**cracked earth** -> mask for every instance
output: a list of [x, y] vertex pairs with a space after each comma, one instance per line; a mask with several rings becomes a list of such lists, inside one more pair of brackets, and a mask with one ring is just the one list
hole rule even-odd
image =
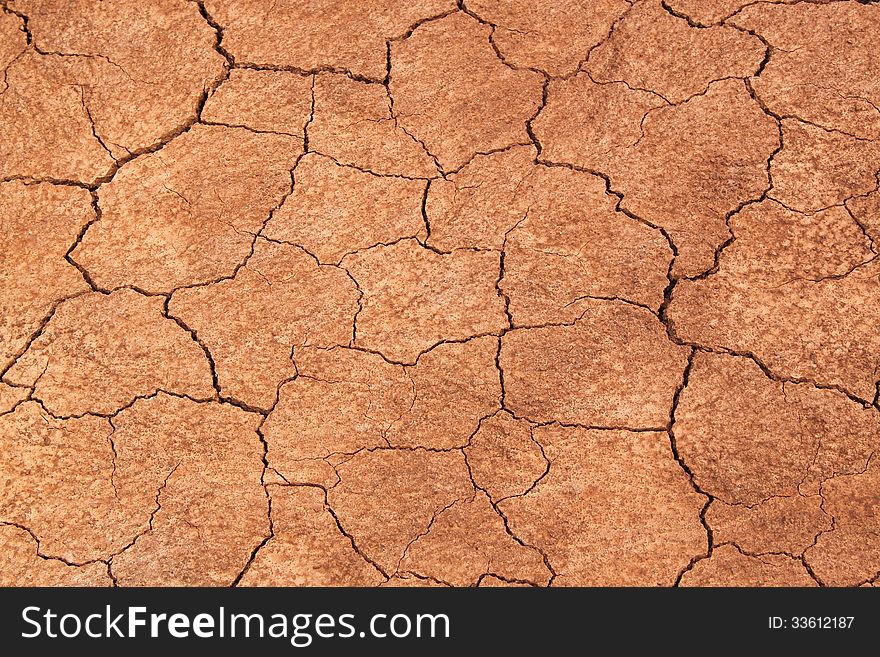
[[880, 4], [847, 0], [555, 0], [185, 1], [14, 0], [0, 3], [0, 534], [3, 585], [453, 585], [858, 586], [876, 584], [880, 575], [880, 76]]

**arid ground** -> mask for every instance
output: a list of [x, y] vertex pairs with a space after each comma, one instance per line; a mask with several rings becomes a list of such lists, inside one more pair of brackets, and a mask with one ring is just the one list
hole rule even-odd
[[856, 586], [875, 583], [880, 569], [880, 46], [880, 3], [794, 0], [356, 0], [16, 0], [1, 3], [0, 44], [0, 583], [10, 585], [735, 585]]

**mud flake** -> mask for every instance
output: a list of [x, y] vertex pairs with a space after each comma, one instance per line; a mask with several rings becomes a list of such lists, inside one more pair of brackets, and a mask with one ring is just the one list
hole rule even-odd
[[495, 503], [508, 497], [525, 494], [545, 473], [549, 465], [539, 445], [532, 437], [530, 424], [526, 421], [515, 419], [509, 412], [504, 411], [480, 422], [480, 427], [464, 450], [475, 484], [486, 491]]
[[209, 12], [224, 29], [224, 45], [238, 61], [253, 64], [278, 66], [309, 70], [333, 69], [350, 72], [354, 75], [381, 80], [386, 73], [386, 40], [403, 35], [417, 22], [455, 9], [453, 0], [376, 0], [341, 3], [329, 0], [307, 3], [285, 1], [259, 0], [244, 5], [234, 0], [208, 0], [205, 4]]
[[800, 493], [816, 495], [818, 484], [837, 473], [858, 472], [877, 447], [880, 430], [880, 416], [875, 409], [864, 409], [836, 391], [823, 390], [804, 384], [779, 383], [768, 379], [753, 361], [747, 358], [699, 353], [695, 357], [688, 383], [681, 395], [673, 429], [681, 456], [693, 471], [695, 480], [701, 489], [727, 503], [755, 504], [775, 496], [789, 497]]
[[143, 488], [124, 488], [114, 471], [113, 428], [107, 419], [90, 416], [66, 420], [52, 418], [35, 402], [29, 401], [22, 404], [12, 413], [0, 417], [0, 436], [3, 457], [0, 461], [0, 478], [7, 483], [0, 494], [0, 520], [28, 528], [38, 538], [43, 556], [60, 558], [76, 564], [106, 558], [125, 547], [138, 533], [147, 529], [156, 489], [161, 481], [151, 481], [145, 473]]
[[530, 178], [539, 170], [534, 166], [535, 150], [532, 146], [516, 146], [490, 155], [479, 155], [457, 172], [443, 179], [432, 181], [426, 203], [426, 212], [431, 225], [431, 234], [426, 242], [433, 247], [446, 252], [459, 248], [502, 249], [506, 233], [529, 213], [532, 198]]
[[183, 329], [162, 315], [163, 301], [162, 297], [147, 297], [130, 290], [122, 290], [109, 295], [90, 293], [67, 301], [60, 305], [42, 333], [6, 374], [4, 379], [16, 385], [34, 387], [34, 396], [42, 401], [52, 413], [65, 416], [89, 413], [112, 413], [141, 396], [151, 395], [159, 389], [204, 400], [213, 396], [209, 365], [202, 350]]
[[27, 398], [30, 392], [28, 388], [12, 386], [0, 381], [0, 415], [11, 412], [19, 403]]
[[497, 26], [492, 37], [507, 62], [514, 66], [539, 69], [551, 75], [564, 75], [577, 70], [586, 53], [604, 39], [615, 20], [631, 6], [623, 0], [580, 0], [573, 2], [550, 0], [538, 3], [519, 0], [468, 0], [467, 7], [482, 19]]
[[586, 296], [622, 297], [641, 304], [661, 305], [672, 253], [660, 232], [615, 211], [618, 199], [607, 194], [601, 177], [565, 168], [535, 165], [533, 147], [515, 147], [492, 155], [479, 156], [457, 173], [430, 185], [426, 208], [431, 227], [429, 244], [445, 251], [457, 248], [505, 249], [505, 274], [499, 285], [508, 297], [515, 326], [575, 320], [582, 312], [579, 301]]
[[12, 525], [0, 525], [0, 549], [5, 556], [0, 569], [0, 585], [27, 587], [37, 586], [46, 587], [74, 586], [89, 587], [110, 586], [112, 582], [103, 563], [92, 563], [81, 566], [72, 566], [57, 560], [41, 558], [38, 554], [38, 545], [29, 533]]
[[231, 71], [229, 78], [208, 98], [201, 113], [203, 122], [245, 127], [255, 130], [281, 133], [301, 137], [310, 118], [313, 77], [280, 71], [269, 71], [246, 69], [236, 69]]
[[819, 579], [828, 586], [852, 586], [874, 578], [880, 567], [880, 550], [876, 538], [880, 529], [880, 499], [877, 494], [880, 489], [880, 468], [873, 455], [859, 472], [835, 477], [823, 483], [821, 489], [825, 511], [834, 518], [834, 530], [820, 535], [815, 545], [806, 551], [805, 556]]
[[865, 230], [875, 244], [880, 244], [880, 188], [868, 194], [850, 199], [845, 204], [846, 207]]
[[659, 0], [650, 0], [633, 7], [619, 22], [610, 38], [593, 50], [584, 68], [597, 83], [624, 82], [633, 88], [650, 90], [673, 103], [679, 103], [705, 90], [710, 82], [725, 78], [745, 78], [756, 72], [765, 54], [765, 47], [758, 38], [728, 27], [713, 27], [705, 29], [694, 29], [684, 21], [671, 15], [663, 9]]
[[121, 490], [149, 490], [152, 519], [148, 528], [123, 552], [112, 558], [112, 570], [122, 586], [210, 586], [229, 585], [246, 564], [252, 552], [269, 532], [267, 494], [261, 484], [263, 448], [256, 432], [261, 416], [214, 402], [201, 404], [188, 400], [161, 394], [151, 399], [140, 401], [114, 418], [115, 432], [113, 436], [118, 454], [115, 479]]
[[[40, 51], [63, 54], [64, 80], [70, 92], [77, 95], [81, 113], [88, 121], [83, 105], [87, 107], [97, 134], [117, 159], [157, 144], [183, 125], [194, 120], [199, 103], [206, 89], [223, 75], [225, 62], [213, 47], [215, 33], [202, 17], [195, 3], [172, 0], [157, 0], [146, 4], [137, 0], [125, 0], [96, 4], [76, 2], [45, 3], [34, 0], [18, 0], [13, 7], [29, 16], [28, 26]], [[42, 112], [39, 104], [26, 119], [44, 137], [46, 161], [55, 162], [55, 149], [66, 150], [64, 117], [54, 115], [49, 104]], [[109, 156], [92, 136], [92, 149]]]
[[19, 182], [0, 183], [0, 292], [0, 371], [11, 365], [15, 357], [26, 345], [28, 339], [48, 316], [54, 304], [64, 298], [89, 289], [79, 272], [63, 258], [82, 229], [94, 216], [89, 193], [85, 190], [47, 184], [25, 185]]
[[5, 72], [10, 64], [27, 49], [27, 37], [24, 30], [23, 20], [19, 17], [12, 13], [2, 12], [0, 15], [0, 70]]
[[426, 182], [395, 177], [382, 177], [351, 167], [339, 165], [329, 158], [309, 153], [299, 162], [295, 170], [293, 192], [273, 215], [264, 232], [266, 237], [302, 246], [324, 263], [337, 264], [346, 254], [408, 237], [424, 237], [425, 228], [421, 210]]
[[[587, 141], [595, 140], [595, 128], [574, 122], [564, 123], [557, 118], [571, 100], [554, 105], [552, 93], [548, 102], [546, 123], [537, 122], [535, 132], [545, 149], [542, 156], [550, 160], [598, 169], [610, 176], [611, 187], [624, 195], [621, 206], [642, 219], [666, 229], [679, 251], [673, 272], [676, 277], [701, 274], [712, 267], [716, 249], [730, 236], [724, 218], [748, 200], [759, 198], [769, 187], [767, 161], [779, 144], [778, 126], [750, 97], [741, 81], [729, 80], [713, 83], [706, 93], [677, 106], [661, 107], [647, 115], [643, 124], [634, 122], [635, 113], [632, 108], [609, 126], [612, 132], [622, 122], [627, 137], [613, 139], [607, 155], [599, 158], [591, 151], [581, 160], [585, 147], [578, 143], [585, 132]], [[619, 90], [624, 104], [639, 103], [644, 108], [647, 98]], [[574, 78], [556, 87], [563, 90], [566, 84], [577, 85], [582, 93], [595, 93], [585, 81]], [[627, 146], [621, 147], [640, 124], [643, 135]]]
[[674, 393], [681, 380], [687, 357], [687, 350], [668, 341], [662, 325], [650, 311], [619, 302], [585, 300], [583, 316], [572, 325], [511, 330], [503, 336], [500, 358], [505, 384], [505, 407], [517, 415], [536, 421], [556, 421], [596, 426], [624, 426], [636, 428], [653, 428], [666, 426]]
[[[551, 80], [548, 86], [547, 103], [533, 123], [534, 131], [542, 147], [541, 157], [552, 162], [573, 164], [589, 170], [604, 171], [628, 158], [628, 149], [635, 147], [642, 139], [649, 113], [669, 104], [655, 94], [642, 90], [632, 89], [622, 82], [600, 84], [593, 81], [586, 72], [582, 72], [567, 79]], [[582, 114], [591, 120], [571, 120]]]
[[528, 143], [526, 123], [537, 111], [541, 102], [542, 77], [536, 72], [511, 70], [497, 58], [489, 42], [491, 28], [464, 14], [458, 13], [421, 26], [407, 39], [391, 44], [391, 66], [390, 91], [394, 101], [394, 112], [400, 126], [426, 145], [427, 150], [436, 156], [442, 168], [447, 171], [461, 167], [476, 154], [518, 143]]
[[839, 387], [867, 400], [874, 399], [880, 346], [875, 328], [880, 316], [876, 293], [878, 264], [862, 231], [842, 207], [804, 217], [770, 201], [744, 209], [730, 221], [736, 240], [723, 252], [718, 272], [702, 280], [681, 282], [676, 288], [667, 313], [678, 337], [703, 345], [755, 354], [770, 370], [786, 378], [801, 379]]
[[337, 479], [334, 466], [361, 450], [387, 446], [409, 448], [450, 449], [466, 445], [482, 417], [498, 409], [500, 396], [500, 382], [494, 366], [497, 340], [487, 337], [460, 343], [444, 344], [421, 356], [415, 365], [406, 367], [389, 363], [376, 354], [346, 348], [324, 349], [299, 348], [295, 354], [298, 377], [281, 388], [278, 404], [270, 415], [264, 428], [269, 447], [269, 463], [291, 481], [333, 486]]
[[832, 528], [831, 518], [821, 509], [822, 501], [820, 496], [799, 494], [788, 497], [773, 497], [753, 506], [738, 504], [727, 504], [717, 499], [712, 502], [706, 513], [706, 520], [711, 528], [716, 545], [734, 543], [746, 552], [753, 554], [786, 552], [790, 554], [801, 554], [811, 545], [819, 534]]
[[414, 240], [405, 240], [390, 246], [381, 246], [344, 257], [342, 264], [353, 276], [363, 293], [362, 308], [357, 318], [356, 346], [377, 350], [390, 359], [401, 362], [413, 363], [420, 353], [445, 340], [463, 340], [481, 334], [499, 332], [506, 324], [503, 301], [495, 287], [499, 269], [499, 253], [457, 250], [449, 254], [438, 254], [421, 246]]
[[314, 117], [308, 129], [310, 149], [329, 156], [343, 163], [385, 175], [431, 178], [438, 175], [436, 164], [420, 143], [400, 127], [391, 110], [391, 99], [385, 86], [352, 79], [342, 74], [322, 73], [315, 76], [314, 91]]
[[870, 139], [880, 138], [880, 81], [876, 73], [880, 64], [880, 54], [875, 46], [880, 29], [880, 6], [850, 2], [834, 2], [825, 4], [799, 3], [788, 6], [770, 3], [755, 3], [732, 18], [730, 23], [760, 33], [774, 47], [772, 55], [761, 75], [753, 80], [754, 89], [770, 110], [780, 115], [798, 117], [819, 125]]
[[349, 539], [340, 532], [333, 517], [325, 504], [325, 494], [320, 488], [307, 486], [271, 486], [273, 537], [262, 547], [241, 581], [241, 586], [374, 586], [381, 583], [384, 579], [379, 571], [355, 552]]
[[505, 530], [502, 519], [492, 507], [486, 494], [477, 490], [472, 499], [457, 501], [436, 516], [428, 531], [409, 545], [399, 567], [402, 572], [410, 571], [429, 576], [456, 586], [474, 586], [485, 572], [493, 572], [511, 579], [536, 582], [546, 586], [550, 577], [541, 555], [536, 549], [519, 544]]
[[351, 279], [339, 268], [319, 265], [299, 247], [258, 239], [253, 254], [234, 278], [211, 285], [175, 291], [168, 306], [170, 315], [179, 319], [196, 332], [213, 357], [222, 394], [259, 408], [268, 409], [274, 403], [278, 384], [295, 374], [290, 352], [297, 347], [308, 345], [327, 347], [339, 344], [348, 344], [352, 335], [352, 322], [357, 309], [357, 291]]
[[515, 326], [557, 322], [572, 322], [584, 311], [583, 299], [590, 296], [622, 298], [632, 302], [658, 308], [662, 301], [672, 252], [661, 233], [615, 211], [615, 200], [605, 193], [604, 181], [597, 177], [563, 168], [542, 168], [533, 181], [541, 193], [534, 195], [526, 217], [508, 233], [505, 254], [505, 274], [499, 286], [509, 299], [509, 309]]
[[327, 458], [336, 455], [350, 455], [358, 451], [388, 445], [385, 436], [392, 424], [413, 406], [413, 386], [402, 367], [388, 363], [378, 355], [344, 348], [318, 349], [308, 347], [296, 350], [294, 355], [298, 377], [280, 388], [278, 403], [264, 425], [263, 432], [267, 440], [269, 464], [291, 482], [310, 483], [331, 486], [337, 482], [336, 472]]
[[129, 285], [153, 293], [169, 292], [182, 286], [206, 283], [231, 274], [248, 255], [255, 235], [291, 187], [290, 172], [302, 147], [299, 137], [255, 133], [245, 129], [216, 126], [196, 126], [156, 153], [145, 155], [125, 167], [100, 192], [101, 220], [92, 225], [72, 256], [90, 272], [96, 284], [106, 289]]
[[362, 551], [388, 572], [393, 572], [409, 544], [426, 531], [435, 515], [458, 500], [470, 499], [474, 493], [461, 452], [436, 452], [424, 450], [385, 450], [363, 451], [338, 467], [341, 483], [329, 490], [328, 498], [342, 525]]
[[92, 126], [83, 104], [83, 90], [69, 82], [68, 63], [56, 57], [44, 57], [28, 50], [5, 70], [6, 89], [0, 96], [0, 177], [21, 176], [41, 180], [71, 180], [92, 185], [112, 172], [115, 162], [92, 132]]
[[686, 475], [674, 460], [666, 433], [656, 432], [602, 431], [551, 426], [535, 428], [535, 438], [544, 448], [551, 463], [549, 474], [527, 495], [503, 500], [497, 505], [508, 519], [511, 531], [529, 545], [534, 545], [545, 553], [557, 574], [554, 584], [563, 586], [654, 585], [671, 585], [692, 557], [706, 549], [706, 535], [698, 516], [706, 499], [694, 491]]
[[840, 204], [852, 197], [874, 191], [878, 186], [877, 175], [880, 170], [880, 144], [825, 130], [793, 120], [782, 120], [785, 146], [773, 159], [770, 171], [773, 181], [773, 186], [770, 196], [796, 211], [809, 212]]
[[443, 344], [420, 356], [416, 365], [405, 368], [412, 383], [414, 398], [410, 408], [394, 422], [387, 434], [388, 442], [395, 447], [422, 447], [434, 449], [450, 449], [464, 446], [479, 424], [479, 420], [500, 408], [501, 385], [495, 363], [497, 340], [493, 337], [482, 337], [459, 343]]
[[816, 586], [816, 582], [808, 574], [801, 561], [786, 555], [773, 555], [751, 556], [742, 553], [732, 546], [722, 546], [714, 550], [711, 557], [697, 562], [692, 569], [684, 574], [681, 580], [681, 586], [737, 587], [809, 587]]

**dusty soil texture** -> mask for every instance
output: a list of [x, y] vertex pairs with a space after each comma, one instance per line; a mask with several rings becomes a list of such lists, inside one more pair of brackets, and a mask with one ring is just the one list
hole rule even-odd
[[1, 585], [716, 586], [860, 586], [880, 582], [880, 2], [806, 0], [248, 0], [2, 0], [0, 15], [0, 528]]

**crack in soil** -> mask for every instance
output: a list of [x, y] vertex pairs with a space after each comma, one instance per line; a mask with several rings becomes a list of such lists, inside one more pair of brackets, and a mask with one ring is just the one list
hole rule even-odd
[[[775, 176], [786, 176], [774, 169], [774, 159], [786, 149], [783, 121], [796, 121], [832, 135], [847, 137], [866, 144], [877, 140], [856, 133], [844, 124], [836, 124], [834, 115], [826, 122], [797, 111], [778, 111], [780, 102], [759, 83], [757, 92], [754, 82], [766, 80], [769, 74], [761, 77], [778, 58], [792, 52], [774, 45], [764, 30], [742, 27], [733, 21], [750, 6], [784, 4], [790, 7], [820, 3], [807, 0], [780, 2], [761, 0], [746, 2], [729, 14], [711, 22], [701, 22], [681, 11], [665, 0], [659, 3], [665, 13], [673, 17], [689, 30], [725, 29], [720, 31], [736, 31], [761, 43], [764, 53], [751, 74], [744, 76], [729, 75], [708, 80], [704, 89], [680, 99], [652, 88], [652, 84], [638, 85], [621, 74], [620, 79], [596, 79], [587, 66], [595, 51], [625, 31], [618, 29], [636, 4], [629, 5], [613, 19], [603, 37], [586, 49], [575, 68], [562, 74], [553, 74], [548, 66], [518, 66], [498, 43], [499, 29], [521, 35], [527, 34], [483, 18], [463, 0], [457, 2], [455, 8], [416, 20], [393, 36], [384, 36], [385, 76], [375, 77], [358, 73], [353, 67], [324, 64], [312, 68], [247, 61], [223, 41], [232, 26], [223, 26], [207, 9], [204, 0], [194, 0], [199, 15], [213, 33], [212, 50], [223, 59], [222, 72], [206, 80], [194, 105], [182, 121], [146, 146], [131, 150], [110, 141], [106, 124], [101, 125], [101, 115], [95, 112], [94, 90], [89, 83], [71, 85], [78, 91], [82, 119], [87, 126], [90, 137], [112, 161], [107, 171], [88, 182], [64, 177], [35, 176], [14, 172], [4, 173], [0, 183], [26, 186], [44, 184], [60, 188], [84, 189], [89, 192], [93, 216], [81, 226], [63, 256], [64, 263], [76, 270], [89, 289], [56, 298], [38, 320], [37, 327], [5, 353], [0, 378], [0, 393], [4, 386], [27, 391], [25, 396], [4, 407], [0, 415], [4, 424], [18, 416], [25, 403], [35, 403], [49, 418], [66, 421], [96, 417], [108, 419], [111, 430], [107, 438], [112, 455], [110, 481], [115, 499], [120, 500], [117, 476], [118, 447], [114, 437], [116, 430], [114, 419], [120, 413], [142, 402], [166, 395], [195, 404], [217, 404], [229, 406], [260, 417], [255, 431], [262, 449], [260, 482], [265, 498], [266, 530], [249, 552], [245, 561], [231, 579], [231, 587], [240, 585], [261, 555], [282, 533], [273, 515], [273, 498], [269, 486], [315, 488], [323, 492], [323, 510], [331, 516], [338, 532], [351, 545], [351, 550], [385, 582], [398, 578], [414, 578], [425, 582], [452, 586], [448, 579], [418, 568], [401, 570], [410, 550], [419, 540], [431, 535], [437, 521], [457, 505], [467, 502], [466, 498], [457, 497], [435, 507], [425, 527], [408, 539], [393, 568], [384, 566], [363, 548], [364, 540], [356, 531], [348, 528], [330, 503], [329, 491], [342, 483], [345, 477], [339, 473], [339, 467], [357, 458], [376, 453], [402, 452], [419, 456], [461, 453], [473, 492], [470, 502], [480, 493], [486, 494], [493, 511], [501, 521], [505, 534], [519, 546], [533, 550], [540, 554], [548, 575], [546, 584], [552, 586], [560, 574], [560, 564], [552, 565], [547, 550], [524, 541], [512, 529], [511, 513], [506, 514], [498, 505], [513, 498], [526, 498], [535, 495], [554, 470], [554, 462], [534, 433], [537, 428], [564, 429], [604, 432], [629, 432], [635, 434], [663, 433], [668, 437], [671, 456], [695, 493], [705, 499], [695, 518], [706, 535], [706, 549], [690, 556], [674, 575], [675, 586], [694, 573], [699, 563], [711, 564], [717, 548], [728, 547], [747, 558], [786, 557], [798, 562], [810, 579], [820, 586], [829, 585], [834, 579], [811, 556], [821, 548], [820, 538], [826, 534], [840, 530], [840, 520], [826, 509], [827, 483], [837, 477], [865, 475], [872, 467], [873, 451], [860, 472], [834, 473], [818, 482], [821, 512], [830, 520], [830, 526], [815, 533], [811, 544], [799, 553], [779, 550], [748, 551], [736, 540], [717, 541], [706, 515], [713, 503], [720, 499], [698, 485], [698, 476], [680, 453], [676, 433], [676, 415], [682, 394], [691, 383], [690, 378], [695, 359], [699, 354], [711, 354], [733, 359], [745, 359], [756, 365], [766, 379], [781, 384], [784, 397], [786, 383], [806, 385], [818, 391], [831, 391], [842, 395], [860, 409], [880, 411], [880, 376], [874, 371], [874, 396], [870, 399], [862, 392], [837, 383], [832, 383], [818, 374], [812, 377], [794, 376], [766, 363], [760, 349], [734, 349], [720, 341], [685, 339], [679, 336], [669, 312], [681, 284], [710, 280], [727, 270], [732, 255], [740, 250], [741, 242], [733, 250], [729, 249], [738, 240], [733, 222], [747, 210], [752, 211], [766, 202], [777, 203], [787, 210], [803, 216], [842, 207], [858, 229], [871, 253], [838, 273], [815, 276], [795, 275], [781, 284], [779, 288], [797, 283], [829, 283], [844, 280], [856, 273], [874, 272], [878, 261], [877, 227], [871, 215], [853, 209], [853, 201], [871, 202], [880, 191], [880, 165], [876, 168], [874, 189], [849, 195], [842, 201], [817, 210], [799, 211], [774, 198]], [[534, 147], [533, 166], [548, 169], [564, 169], [592, 176], [602, 181], [605, 196], [613, 200], [613, 211], [659, 235], [671, 256], [665, 275], [665, 285], [660, 306], [653, 307], [624, 292], [617, 294], [581, 294], [568, 301], [566, 308], [583, 301], [620, 303], [634, 310], [647, 310], [651, 320], [660, 323], [667, 342], [687, 349], [687, 360], [681, 371], [667, 373], [680, 377], [672, 395], [667, 424], [660, 426], [631, 422], [583, 423], [541, 420], [509, 409], [510, 372], [506, 374], [502, 362], [502, 348], [511, 341], [508, 333], [575, 326], [589, 311], [570, 321], [517, 324], [511, 311], [511, 296], [518, 293], [505, 287], [505, 277], [510, 275], [509, 236], [531, 215], [531, 206], [517, 219], [511, 217], [498, 233], [501, 237], [501, 248], [466, 247], [443, 251], [430, 242], [438, 230], [438, 218], [429, 212], [429, 204], [453, 175], [461, 175], [477, 163], [477, 157], [493, 158], [521, 146]], [[327, 451], [326, 456], [291, 460], [323, 461], [336, 473], [336, 481], [332, 486], [287, 477], [283, 467], [270, 465], [271, 440], [262, 431], [266, 423], [277, 411], [283, 386], [301, 377], [326, 383], [332, 381], [300, 373], [291, 347], [290, 360], [295, 373], [277, 382], [271, 406], [226, 393], [213, 351], [222, 349], [169, 308], [175, 294], [184, 290], [218, 285], [235, 279], [247, 268], [271, 285], [268, 278], [251, 265], [255, 250], [262, 241], [293, 246], [311, 257], [318, 266], [339, 269], [353, 285], [356, 296], [356, 310], [345, 317], [351, 324], [347, 349], [377, 356], [385, 363], [403, 367], [412, 389], [410, 413], [421, 401], [410, 369], [431, 356], [442, 353], [441, 347], [466, 345], [482, 338], [495, 339], [493, 363], [500, 391], [497, 408], [478, 418], [466, 444], [449, 448], [392, 444], [387, 435], [404, 414], [389, 423], [382, 432], [383, 445], [361, 447], [351, 451]], [[722, 216], [728, 237], [715, 244], [711, 265], [698, 273], [678, 276], [673, 273], [680, 246], [676, 244], [668, 229], [624, 207], [625, 198], [635, 193], [606, 172], [547, 157], [547, 145], [558, 137], [543, 130], [535, 131], [535, 124], [549, 112], [548, 103], [553, 101], [551, 85], [571, 82], [582, 73], [597, 86], [623, 84], [630, 92], [647, 92], [664, 102], [643, 112], [638, 125], [640, 136], [629, 146], [635, 146], [645, 137], [655, 111], [681, 106], [699, 97], [709, 94], [714, 85], [740, 80], [753, 104], [775, 123], [778, 134], [777, 144], [765, 159], [766, 184], [760, 192], [741, 195], [738, 204]], [[158, 153], [174, 140], [190, 131], [197, 124], [244, 130], [256, 134], [281, 135], [302, 138], [303, 149], [289, 170], [290, 183], [261, 221], [256, 231], [239, 231], [232, 223], [228, 224], [239, 234], [246, 235], [250, 242], [247, 252], [226, 274], [157, 292], [129, 284], [104, 288], [95, 281], [101, 279], [98, 269], [91, 270], [76, 260], [76, 252], [92, 226], [102, 221], [101, 199], [106, 199], [104, 185], [115, 180], [118, 173], [131, 162], [145, 155]], [[37, 385], [50, 366], [48, 362], [32, 386], [9, 381], [7, 375], [45, 333], [61, 306], [89, 294], [108, 296], [122, 290], [130, 290], [147, 297], [163, 297], [161, 318], [174, 322], [202, 352], [210, 372], [212, 395], [204, 398], [157, 386], [150, 392], [132, 396], [110, 412], [91, 410], [75, 414], [64, 414], [37, 393]], [[525, 132], [522, 139], [501, 147], [487, 147], [475, 136], [471, 155], [459, 166], [444, 168], [441, 164], [442, 148], [434, 146], [435, 153], [428, 146], [437, 142], [402, 125], [399, 113], [400, 102], [392, 93], [391, 81], [407, 63], [395, 58], [394, 47], [404, 43], [424, 25], [439, 24], [455, 14], [468, 16], [489, 29], [486, 39], [495, 58], [512, 71], [527, 71], [540, 76], [541, 91], [537, 106], [519, 128]], [[344, 262], [347, 258], [409, 244], [432, 256], [451, 256], [457, 252], [498, 254], [497, 272], [492, 271], [492, 297], [502, 305], [503, 325], [492, 330], [470, 330], [462, 337], [445, 337], [434, 340], [429, 346], [415, 350], [412, 358], [397, 357], [394, 349], [382, 344], [363, 347], [366, 317], [365, 312], [376, 293], [355, 268]], [[271, 238], [264, 235], [270, 222], [275, 219], [298, 185], [297, 168], [306, 154], [316, 154], [327, 158], [340, 167], [359, 171], [377, 178], [424, 181], [424, 188], [419, 193], [421, 225], [416, 234], [403, 234], [344, 252], [335, 262], [324, 262], [311, 250], [299, 243]], [[310, 141], [310, 131], [315, 121], [315, 85], [318, 74], [340, 75], [357, 82], [384, 87], [390, 120], [396, 128], [403, 132], [434, 165], [436, 174], [417, 175], [406, 173], [383, 173], [360, 162], [344, 162], [339, 153], [318, 151]], [[301, 133], [251, 126], [246, 119], [239, 123], [204, 119], [202, 115], [207, 102], [235, 70], [270, 71], [311, 78], [308, 115]], [[477, 485], [467, 449], [488, 419], [498, 416], [503, 411], [526, 426], [530, 440], [540, 453], [544, 469], [538, 476], [530, 479], [522, 492], [494, 499], [486, 489]], [[32, 31], [34, 21], [26, 14], [11, 8], [2, 2], [3, 13], [18, 17], [26, 47], [4, 65], [4, 91], [9, 88], [8, 69], [28, 50], [42, 57], [66, 60], [81, 58], [98, 60], [120, 71], [129, 81], [148, 84], [127, 70], [111, 55], [46, 50], [39, 47]], [[154, 530], [154, 521], [162, 507], [160, 497], [180, 462], [169, 471], [156, 491], [154, 507], [151, 511], [147, 528], [137, 534], [123, 547], [105, 558], [77, 563], [43, 553], [37, 533], [22, 525], [4, 521], [0, 523], [25, 531], [36, 544], [38, 557], [42, 560], [57, 561], [75, 568], [97, 563], [105, 564], [107, 573], [114, 586], [119, 586], [118, 574], [113, 571], [113, 560], [130, 549], [141, 537]], [[485, 569], [472, 584], [480, 587], [489, 577], [504, 583], [542, 586], [541, 582], [515, 577], [488, 562]], [[834, 89], [841, 100], [859, 100], [877, 109], [880, 103], [864, 90], [855, 89], [852, 93]], [[871, 583], [880, 578], [879, 564], [868, 563], [861, 584]], [[821, 435], [817, 438], [815, 454], [801, 481], [803, 485], [824, 449]], [[736, 506], [755, 508], [778, 496], [771, 496], [751, 504], [736, 501], [724, 502]], [[407, 285], [425, 287], [435, 295], [439, 292], [430, 288], [438, 281], [407, 281]], [[558, 254], [551, 245], [532, 248], [534, 254]], [[491, 208], [496, 211], [506, 201], [500, 196], [492, 198]], [[181, 246], [189, 249], [195, 258], [200, 257], [200, 244]], [[537, 281], [546, 290], [556, 282], [551, 279]], [[309, 345], [312, 349], [330, 351], [337, 346]], [[451, 305], [443, 311], [454, 317], [459, 309]], [[437, 93], [442, 93], [442, 84], [452, 84], [452, 80], [440, 80]], [[454, 120], [462, 117], [451, 117], [449, 130], [458, 129]], [[165, 187], [189, 204], [185, 195]], [[368, 224], [373, 217], [359, 217], [361, 223]], [[394, 294], [400, 292], [383, 288], [381, 294]], [[551, 196], [559, 190], [539, 190]], [[403, 308], [400, 315], [411, 312], [411, 308]], [[831, 3], [850, 6], [845, 0]], [[530, 367], [541, 368], [541, 363], [530, 363]], [[457, 408], [443, 409], [453, 415]], [[761, 562], [772, 566], [772, 561], [765, 559]], [[613, 131], [616, 127], [609, 125], [606, 130]], [[571, 120], [588, 120], [573, 116]], [[144, 214], [151, 211], [145, 204]], [[472, 374], [463, 372], [465, 379]]]

